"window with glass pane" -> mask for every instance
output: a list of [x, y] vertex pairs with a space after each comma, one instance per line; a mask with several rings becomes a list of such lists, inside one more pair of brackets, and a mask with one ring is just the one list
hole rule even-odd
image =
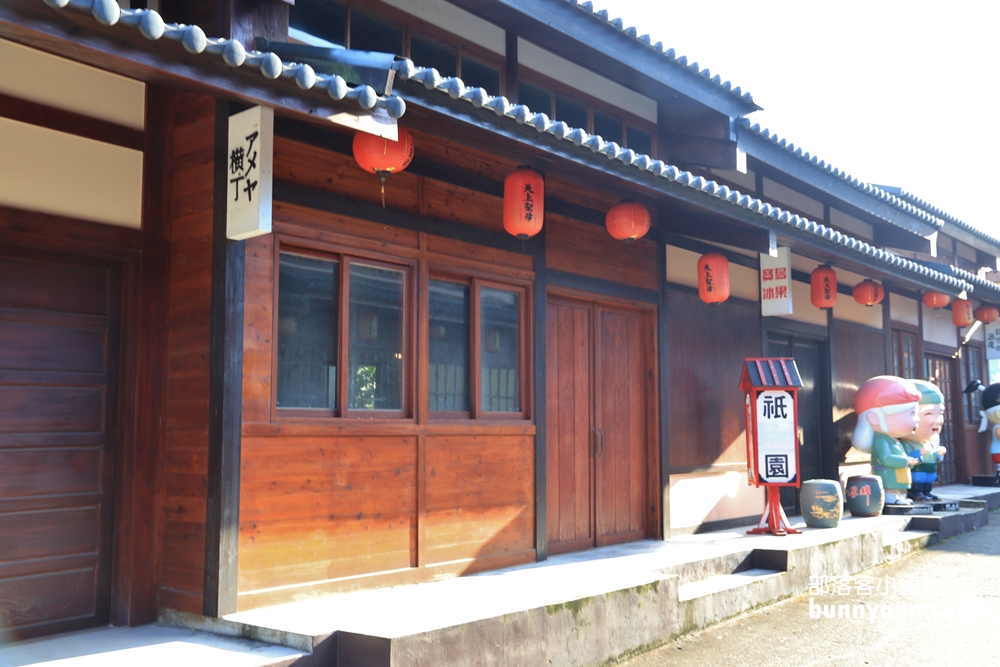
[[583, 104], [567, 98], [560, 95], [556, 95], [555, 102], [556, 106], [555, 113], [555, 119], [564, 122], [571, 127], [586, 129], [588, 126], [587, 107]]
[[327, 0], [298, 0], [295, 5], [289, 8], [289, 24], [290, 28], [299, 30], [312, 36], [320, 38], [338, 45], [344, 45], [347, 31], [347, 6], [340, 3]]
[[[961, 370], [961, 388], [965, 387], [974, 379], [981, 379], [981, 349], [974, 347], [967, 346], [963, 348], [960, 366]], [[972, 392], [963, 395], [966, 422], [978, 423], [980, 419], [978, 399], [979, 392]]]
[[652, 155], [652, 135], [637, 128], [631, 126], [627, 126], [627, 137], [628, 147], [639, 154]]
[[[437, 43], [414, 35], [411, 39], [410, 52], [410, 58], [416, 66], [436, 69], [442, 77], [456, 77], [456, 68], [457, 56], [455, 51]], [[465, 81], [466, 85], [472, 85]]]
[[598, 135], [607, 142], [617, 142], [620, 146], [624, 144], [622, 121], [602, 112], [594, 110], [594, 134]]
[[463, 55], [461, 59], [461, 78], [466, 85], [472, 87], [481, 87], [489, 94], [495, 96], [501, 94], [501, 78], [499, 69], [488, 65], [468, 56]]
[[317, 259], [288, 253], [281, 253], [279, 273], [277, 369], [277, 407], [282, 408], [317, 408], [336, 409], [337, 366], [338, 262]]
[[518, 81], [518, 103], [526, 106], [531, 110], [537, 113], [542, 113], [551, 114], [552, 100], [552, 96], [550, 92], [536, 85], [523, 81]]
[[402, 271], [355, 263], [351, 263], [350, 267], [350, 282], [348, 398], [348, 410], [403, 410], [404, 317], [404, 275]]
[[483, 287], [480, 292], [481, 382], [481, 411], [486, 412], [517, 412], [521, 410], [520, 397], [520, 344], [519, 293], [511, 291]]
[[383, 23], [356, 10], [352, 10], [350, 26], [350, 48], [354, 50], [372, 51], [385, 53], [402, 54], [402, 30], [388, 24]]
[[429, 284], [429, 358], [428, 381], [429, 409], [433, 411], [451, 411], [468, 412], [470, 408], [469, 396], [470, 324], [470, 287], [465, 285], [432, 279]]

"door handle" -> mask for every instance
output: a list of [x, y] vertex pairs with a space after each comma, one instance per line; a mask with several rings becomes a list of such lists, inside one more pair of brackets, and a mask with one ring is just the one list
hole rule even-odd
[[591, 426], [591, 430], [594, 435], [593, 446], [591, 453], [592, 458], [596, 457], [597, 453], [598, 443], [598, 432], [596, 428], [592, 427]]
[[603, 441], [604, 437], [603, 430], [596, 430], [597, 438], [597, 451], [596, 455], [600, 457], [603, 453]]

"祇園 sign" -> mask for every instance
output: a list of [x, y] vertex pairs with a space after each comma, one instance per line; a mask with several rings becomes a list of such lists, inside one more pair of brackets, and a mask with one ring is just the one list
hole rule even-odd
[[986, 359], [1000, 359], [1000, 320], [985, 324], [984, 328], [986, 343]]
[[229, 117], [227, 165], [227, 238], [231, 240], [242, 240], [271, 232], [273, 161], [273, 110], [267, 107], [257, 106]]
[[778, 248], [775, 257], [764, 253], [760, 253], [760, 289], [761, 311], [762, 316], [786, 315], [793, 313], [792, 290], [792, 277], [789, 247]]
[[790, 358], [745, 359], [739, 387], [745, 393], [748, 482], [754, 486], [767, 488], [767, 503], [757, 527], [751, 533], [771, 532], [777, 535], [798, 532], [788, 526], [788, 522], [780, 503], [779, 486], [800, 487], [799, 451], [797, 420], [797, 390], [803, 385], [794, 361]]

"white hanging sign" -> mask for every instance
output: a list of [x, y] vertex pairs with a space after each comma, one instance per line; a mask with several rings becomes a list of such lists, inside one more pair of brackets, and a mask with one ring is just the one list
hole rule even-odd
[[788, 315], [793, 312], [790, 257], [789, 247], [782, 247], [777, 249], [776, 256], [760, 253], [760, 296], [762, 316]]
[[271, 232], [273, 164], [273, 108], [257, 106], [229, 117], [227, 165], [227, 238], [231, 240], [242, 240]]
[[986, 359], [1000, 359], [1000, 319], [991, 323], [985, 324], [984, 328], [986, 343]]

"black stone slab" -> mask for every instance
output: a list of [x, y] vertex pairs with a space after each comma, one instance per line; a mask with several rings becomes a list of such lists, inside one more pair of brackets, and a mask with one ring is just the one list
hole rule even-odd
[[994, 475], [972, 475], [972, 486], [991, 487], [1000, 487], [1000, 476]]
[[883, 507], [882, 515], [900, 515], [905, 516], [928, 515], [933, 514], [933, 507], [929, 504], [899, 505], [890, 505], [888, 504]]

